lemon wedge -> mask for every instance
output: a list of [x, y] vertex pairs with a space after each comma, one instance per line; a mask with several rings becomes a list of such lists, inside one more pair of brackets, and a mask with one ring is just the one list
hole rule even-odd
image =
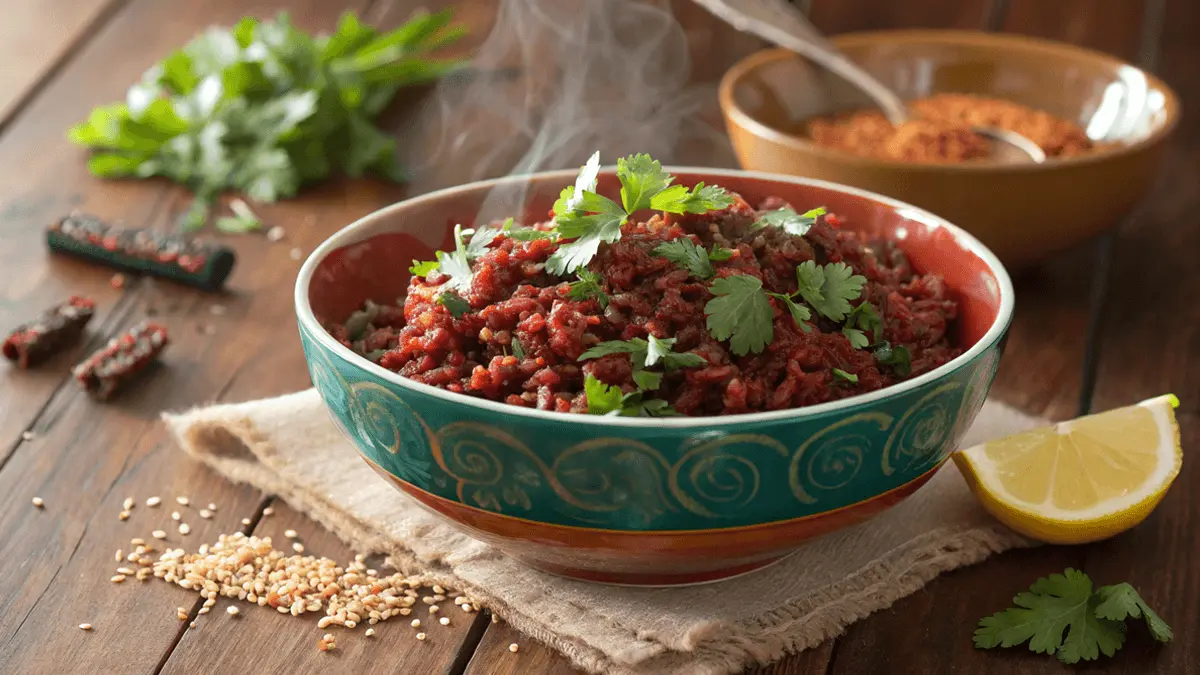
[[1136, 526], [1152, 512], [1180, 471], [1182, 456], [1174, 411], [1179, 400], [1170, 394], [1122, 408], [991, 441], [956, 453], [952, 457], [976, 496], [991, 514], [1017, 532], [1041, 541], [1063, 544], [1085, 543], [1108, 538]]

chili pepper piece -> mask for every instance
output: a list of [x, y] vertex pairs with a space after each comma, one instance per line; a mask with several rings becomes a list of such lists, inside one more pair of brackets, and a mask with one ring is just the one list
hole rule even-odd
[[0, 348], [4, 356], [22, 369], [27, 369], [42, 362], [78, 339], [94, 313], [94, 302], [88, 298], [72, 296], [68, 301], [45, 310], [37, 319], [17, 327], [7, 337]]
[[106, 400], [125, 382], [148, 366], [168, 344], [167, 330], [160, 325], [149, 322], [142, 322], [122, 335], [113, 339], [103, 348], [97, 351], [75, 367], [73, 374], [84, 389], [98, 399]]

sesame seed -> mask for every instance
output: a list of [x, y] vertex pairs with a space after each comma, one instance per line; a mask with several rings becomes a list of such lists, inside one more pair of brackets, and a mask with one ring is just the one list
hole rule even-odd
[[491, 623], [494, 624], [498, 624], [499, 622], [499, 618], [497, 615], [493, 614], [491, 616]]
[[251, 525], [251, 521], [252, 522], [250, 518], [242, 518], [240, 522], [241, 522], [242, 525], [247, 526]]
[[412, 610], [407, 607], [403, 607], [405, 608], [400, 608], [398, 611], [400, 615], [405, 616], [406, 616], [410, 615]]
[[352, 620], [347, 620], [345, 623], [345, 627], [352, 629], [356, 627], [357, 626], [357, 622]]
[[415, 628], [421, 627], [421, 623], [420, 619], [413, 619], [411, 622], [411, 626]]
[[226, 314], [227, 309], [224, 305], [220, 304], [215, 304], [210, 306], [210, 313], [215, 316], [220, 316]]
[[188, 614], [183, 607], [177, 607], [177, 618], [182, 621], [188, 620]]
[[44, 508], [44, 501], [42, 498], [34, 496], [31, 501], [33, 505], [38, 508]]
[[90, 631], [93, 629], [93, 625], [89, 623], [81, 623], [78, 627], [83, 630], [86, 631]]
[[274, 226], [269, 228], [266, 235], [267, 239], [272, 242], [276, 242], [282, 240], [285, 235], [284, 229], [280, 226]]
[[202, 607], [210, 607], [215, 606], [216, 602], [215, 598], [210, 597], [205, 600]]
[[296, 531], [292, 529], [289, 529], [284, 532], [285, 537], [290, 538], [295, 538], [298, 536]]
[[135, 505], [135, 500], [131, 497], [127, 497], [123, 502], [123, 508], [125, 511], [129, 511], [133, 509]]
[[426, 640], [426, 634], [423, 632], [418, 632], [416, 635], [416, 639], [422, 641]]
[[176, 511], [175, 511], [171, 513], [171, 515], [172, 520], [179, 521], [181, 520], [181, 516], [180, 512]]
[[166, 539], [166, 534], [164, 530], [156, 530], [152, 532], [152, 537], [159, 539]]
[[111, 577], [110, 581], [114, 583], [121, 583], [127, 578], [126, 575], [118, 574]]
[[180, 535], [188, 535], [191, 530], [189, 525], [185, 523], [181, 523], [178, 528]]
[[131, 576], [135, 573], [133, 570], [126, 567], [117, 568], [116, 573]]
[[240, 613], [238, 607], [232, 605], [227, 607], [227, 614], [232, 616], [236, 616]]
[[208, 510], [212, 512], [216, 512], [218, 510], [216, 505], [214, 504], [216, 503], [209, 503], [208, 506]]
[[440, 595], [446, 592], [442, 586], [438, 585], [434, 585], [432, 588], [433, 592]]
[[182, 506], [186, 506], [190, 503], [188, 498], [185, 496], [178, 496], [175, 501]]
[[303, 250], [297, 247], [291, 249], [290, 254], [291, 259], [295, 261], [300, 261], [303, 257]]
[[118, 516], [119, 520], [124, 521], [128, 520], [131, 515], [129, 511], [125, 510], [120, 512]]
[[202, 607], [199, 611], [198, 609], [198, 614], [202, 615], [207, 614], [210, 610], [212, 608], [206, 607]]
[[35, 438], [35, 434], [30, 431], [25, 431], [20, 435], [24, 441], [30, 441]]
[[297, 553], [303, 553], [305, 549], [303, 545], [298, 542], [294, 542], [292, 545], [293, 550]]
[[200, 517], [205, 519], [209, 519], [212, 517], [212, 513], [206, 509], [201, 509], [199, 512]]
[[439, 623], [442, 625], [449, 625], [451, 620], [447, 617], [444, 616], [439, 619]]
[[142, 546], [146, 543], [144, 539], [140, 538], [132, 538], [130, 544], [136, 546]]
[[365, 636], [367, 637], [371, 637], [375, 635], [375, 630], [372, 628], [368, 628], [365, 632]]
[[189, 628], [193, 629], [197, 628], [197, 622], [193, 621], [189, 623]]
[[266, 507], [263, 511], [263, 515], [264, 517], [268, 517], [274, 514], [274, 508], [272, 507]]
[[429, 608], [429, 613], [431, 614], [435, 614], [439, 612], [441, 608], [437, 605], [431, 605]]
[[114, 557], [116, 562], [122, 562], [124, 555], [122, 549], [117, 549]]
[[470, 605], [465, 603], [461, 605], [460, 606], [463, 612], [467, 612], [468, 613], [472, 611], [472, 609]]
[[519, 645], [516, 643], [511, 643], [508, 648], [510, 652], [516, 653], [519, 649]]
[[161, 497], [154, 496], [147, 499], [146, 504], [150, 508], [157, 507], [161, 502]]

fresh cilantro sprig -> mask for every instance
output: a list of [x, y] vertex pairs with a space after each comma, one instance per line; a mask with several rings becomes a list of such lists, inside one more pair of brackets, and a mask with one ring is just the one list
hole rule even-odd
[[646, 391], [640, 388], [633, 392], [625, 393], [618, 387], [609, 385], [589, 374], [585, 378], [584, 388], [588, 406], [588, 413], [598, 415], [662, 417], [679, 415], [664, 399], [646, 399]]
[[832, 373], [835, 378], [835, 381], [839, 380], [851, 384], [857, 384], [859, 379], [857, 375], [838, 368], [833, 368]]
[[580, 300], [595, 299], [602, 309], [607, 309], [610, 299], [603, 287], [604, 280], [600, 275], [581, 267], [576, 272], [578, 279], [568, 285], [568, 297], [574, 300]]
[[437, 303], [444, 306], [451, 314], [455, 318], [460, 318], [470, 310], [470, 304], [458, 294], [452, 291], [447, 290], [442, 292], [437, 299]]
[[1123, 646], [1126, 632], [1125, 620], [1129, 618], [1143, 618], [1152, 637], [1162, 643], [1170, 642], [1173, 636], [1171, 629], [1144, 601], [1131, 585], [1122, 583], [1093, 590], [1093, 582], [1085, 573], [1068, 567], [1062, 574], [1052, 574], [1034, 581], [1028, 592], [1018, 593], [1013, 600], [1014, 606], [981, 620], [974, 634], [974, 644], [979, 648], [1009, 647], [1028, 642], [1031, 652], [1056, 655], [1062, 663], [1072, 664], [1084, 660], [1095, 660], [1102, 654], [1111, 657]]
[[674, 177], [662, 168], [661, 163], [644, 153], [618, 159], [617, 176], [622, 186], [620, 203], [595, 193], [599, 168], [599, 154], [595, 153], [581, 169], [575, 185], [565, 188], [554, 205], [556, 233], [561, 240], [573, 240], [562, 244], [546, 262], [546, 269], [554, 274], [566, 274], [586, 265], [597, 253], [601, 243], [613, 243], [621, 238], [621, 228], [634, 213], [648, 208], [674, 214], [701, 213], [729, 207], [734, 199], [721, 188], [700, 183], [690, 189], [672, 184]]
[[711, 278], [716, 273], [711, 262], [728, 260], [733, 256], [733, 250], [714, 245], [711, 250], [706, 250], [685, 236], [677, 239], [660, 244], [653, 251], [654, 255], [666, 259], [680, 267], [687, 270], [694, 276], [701, 279]]
[[911, 372], [911, 355], [908, 349], [902, 345], [891, 345], [887, 340], [873, 346], [873, 352], [878, 364], [890, 367], [895, 375], [899, 377], [907, 377]]
[[[180, 220], [184, 229], [199, 229], [207, 220], [211, 204], [221, 192], [235, 190], [260, 203], [294, 196], [301, 186], [324, 179], [337, 171], [354, 177], [372, 172], [399, 182], [405, 176], [395, 160], [395, 138], [373, 123], [401, 87], [432, 81], [460, 67], [461, 61], [431, 59], [429, 54], [463, 36], [465, 28], [452, 24], [449, 10], [433, 14], [422, 13], [394, 31], [382, 33], [360, 22], [352, 11], [343, 15], [332, 35], [313, 36], [296, 28], [284, 13], [272, 22], [245, 17], [234, 28], [212, 28], [149, 69], [140, 82], [131, 87], [124, 102], [99, 107], [68, 133], [72, 141], [91, 150], [88, 167], [95, 176], [146, 178], [159, 175], [188, 186], [196, 198]], [[224, 229], [247, 230], [246, 221], [224, 221]]]
[[[855, 349], [863, 349], [874, 343], [879, 343], [882, 338], [883, 326], [882, 318], [869, 301], [864, 301], [850, 311], [842, 331]], [[867, 339], [867, 333], [871, 333], [872, 339]]]
[[802, 214], [798, 214], [795, 210], [789, 207], [782, 208], [763, 213], [752, 225], [752, 229], [761, 229], [767, 227], [776, 227], [796, 236], [802, 236], [806, 234], [819, 217], [827, 213], [827, 209], [823, 207], [814, 208]]
[[734, 275], [713, 280], [709, 291], [715, 296], [705, 304], [706, 326], [712, 336], [718, 340], [729, 340], [734, 353], [740, 356], [763, 351], [773, 338], [773, 311], [763, 288], [761, 280], [751, 275]]
[[583, 361], [614, 354], [629, 354], [636, 371], [654, 366], [661, 361], [665, 370], [671, 372], [685, 368], [704, 365], [708, 362], [700, 355], [688, 352], [672, 352], [676, 338], [660, 338], [650, 335], [648, 339], [636, 338], [629, 340], [617, 340], [601, 342], [582, 353], [578, 360]]
[[851, 311], [850, 301], [858, 298], [866, 281], [865, 277], [853, 273], [853, 269], [844, 263], [829, 263], [820, 267], [812, 259], [797, 265], [798, 294], [819, 314], [834, 321], [842, 322]]

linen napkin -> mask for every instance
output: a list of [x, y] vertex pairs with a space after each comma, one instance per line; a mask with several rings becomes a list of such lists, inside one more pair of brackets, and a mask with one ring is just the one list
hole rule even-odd
[[[463, 590], [521, 631], [559, 651], [584, 671], [625, 675], [729, 675], [817, 645], [839, 634], [846, 626], [914, 592], [942, 572], [981, 561], [992, 554], [1031, 543], [1000, 525], [978, 506], [953, 463], [948, 463], [918, 492], [894, 508], [860, 525], [814, 540], [783, 561], [757, 572], [715, 584], [677, 588], [629, 588], [573, 581], [534, 570], [453, 529], [376, 475], [332, 424], [315, 389], [270, 399], [202, 408], [164, 417], [182, 449], [228, 478], [276, 494], [332, 531], [360, 553], [385, 553], [393, 565], [408, 574], [420, 574], [435, 583]], [[965, 445], [1025, 430], [1045, 422], [989, 400], [968, 434]]]

